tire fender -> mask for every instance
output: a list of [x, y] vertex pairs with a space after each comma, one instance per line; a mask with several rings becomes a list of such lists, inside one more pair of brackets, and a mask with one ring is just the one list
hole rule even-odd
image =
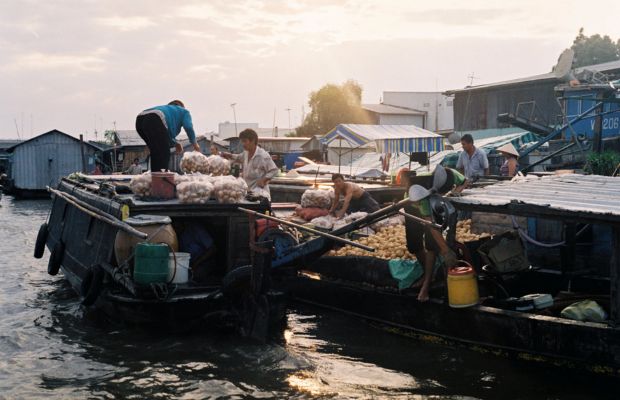
[[250, 288], [252, 272], [252, 266], [241, 266], [243, 267], [238, 267], [230, 271], [223, 277], [222, 282], [221, 288], [222, 292], [226, 295], [233, 295], [238, 294]]
[[65, 247], [63, 243], [59, 241], [53, 248], [49, 259], [48, 266], [48, 274], [53, 276], [57, 275], [63, 260]]
[[103, 287], [103, 283], [105, 272], [100, 265], [95, 265], [89, 268], [81, 284], [80, 293], [83, 298], [82, 305], [89, 306], [95, 303], [100, 294]]
[[34, 257], [38, 259], [42, 258], [44, 253], [46, 243], [48, 235], [48, 223], [43, 223], [40, 227], [37, 236], [34, 249]]

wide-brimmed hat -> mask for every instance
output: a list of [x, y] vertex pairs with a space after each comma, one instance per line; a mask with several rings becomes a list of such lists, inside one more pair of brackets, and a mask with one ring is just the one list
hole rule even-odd
[[416, 202], [424, 199], [431, 195], [431, 191], [427, 189], [420, 185], [413, 185], [409, 188], [408, 193], [408, 197], [410, 201], [412, 201]]
[[519, 153], [512, 143], [508, 143], [496, 149], [499, 153], [500, 152], [512, 155], [516, 157], [519, 157]]

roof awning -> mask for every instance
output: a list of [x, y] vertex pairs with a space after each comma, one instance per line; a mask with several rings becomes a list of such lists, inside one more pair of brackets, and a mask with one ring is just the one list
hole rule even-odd
[[347, 124], [340, 124], [327, 134], [321, 140], [324, 144], [328, 144], [336, 140], [345, 140], [350, 146], [357, 147], [362, 146], [369, 143], [374, 142], [379, 153], [392, 153], [435, 152], [444, 150], [443, 144], [444, 140], [443, 136], [413, 125], [369, 125]]

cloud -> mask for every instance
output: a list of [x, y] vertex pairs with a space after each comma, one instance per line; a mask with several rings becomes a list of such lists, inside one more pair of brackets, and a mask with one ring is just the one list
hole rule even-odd
[[93, 72], [100, 72], [104, 70], [106, 65], [106, 61], [105, 57], [110, 51], [105, 48], [100, 48], [90, 53], [84, 54], [71, 54], [31, 52], [16, 55], [6, 68], [13, 71], [26, 70], [36, 70], [63, 69]]
[[115, 28], [121, 31], [127, 32], [130, 31], [134, 31], [157, 25], [150, 18], [142, 16], [123, 17], [117, 16], [110, 17], [98, 18], [97, 17], [96, 21], [103, 26]]

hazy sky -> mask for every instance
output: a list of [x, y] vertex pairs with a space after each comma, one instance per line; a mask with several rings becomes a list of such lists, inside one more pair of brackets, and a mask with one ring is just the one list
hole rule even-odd
[[364, 87], [364, 102], [378, 102], [383, 90], [425, 91], [453, 89], [468, 85], [468, 75], [474, 72], [477, 84], [548, 72], [562, 50], [569, 46], [582, 25], [588, 34], [599, 33], [620, 38], [620, 0], [598, 1], [591, 7], [582, 1], [470, 1], [356, 0], [237, 1], [233, 0], [185, 1], [26, 1], [0, 0], [0, 137], [16, 137], [15, 121], [26, 137], [56, 128], [75, 135], [112, 128], [114, 120], [118, 129], [132, 129], [138, 111], [179, 97], [192, 113], [198, 132], [216, 130], [218, 122], [232, 119], [231, 103], [236, 102], [237, 122], [259, 122], [262, 127], [272, 127], [275, 107], [277, 126], [288, 127], [287, 108], [291, 108], [292, 126], [298, 125], [308, 93], [326, 83], [355, 79]]

